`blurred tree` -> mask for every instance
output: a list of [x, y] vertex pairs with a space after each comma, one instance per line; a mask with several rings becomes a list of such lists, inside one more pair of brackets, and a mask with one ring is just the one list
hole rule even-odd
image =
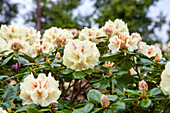
[[15, 3], [11, 3], [12, 0], [0, 0], [0, 24], [10, 24], [11, 20], [17, 16], [18, 11], [18, 7], [16, 6], [19, 4]]
[[[77, 20], [75, 16], [75, 18], [73, 18], [73, 9], [77, 8], [77, 7], [80, 3], [81, 0], [55, 0], [57, 1], [51, 0], [42, 0], [40, 1], [41, 9], [41, 25], [42, 31], [49, 28], [53, 26], [65, 28], [75, 28], [80, 29], [80, 25], [78, 24], [76, 20]], [[37, 14], [35, 9], [30, 15], [28, 19], [26, 19], [26, 22], [31, 22], [29, 21], [36, 23]]]
[[85, 18], [93, 17], [94, 14], [97, 18], [94, 19], [95, 23], [98, 23], [100, 27], [104, 25], [106, 20], [107, 22], [109, 19], [113, 21], [117, 18], [121, 19], [127, 23], [129, 28], [131, 28], [128, 30], [132, 33], [133, 32], [139, 32], [141, 35], [143, 39], [143, 41], [145, 41], [150, 44], [152, 44], [156, 41], [159, 41], [158, 37], [154, 34], [154, 31], [156, 28], [161, 29], [161, 27], [165, 22], [165, 16], [162, 15], [162, 13], [154, 20], [150, 17], [148, 17], [149, 9], [150, 6], [154, 5], [155, 2], [159, 0], [94, 0], [96, 1], [94, 5], [94, 6], [96, 9], [93, 13], [92, 15], [90, 15], [87, 17]]

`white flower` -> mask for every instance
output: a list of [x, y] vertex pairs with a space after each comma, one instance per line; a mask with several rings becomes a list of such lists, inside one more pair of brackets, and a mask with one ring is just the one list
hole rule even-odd
[[127, 39], [126, 42], [126, 46], [129, 51], [133, 52], [133, 51], [138, 49], [139, 38], [138, 40], [138, 38], [134, 38], [132, 39]]
[[139, 51], [150, 58], [151, 57], [155, 57], [157, 54], [159, 58], [162, 59], [162, 53], [159, 47], [152, 45], [151, 46], [147, 45], [145, 44], [147, 43], [141, 42], [140, 41], [139, 47]]
[[74, 37], [71, 32], [68, 31], [68, 30], [55, 27], [53, 27], [47, 30], [45, 30], [45, 33], [44, 33], [42, 41], [45, 42], [51, 43], [54, 47], [64, 47], [67, 42], [67, 39], [72, 39]]
[[33, 74], [29, 75], [25, 78], [23, 84], [22, 82], [20, 87], [21, 91], [20, 97], [23, 101], [23, 105], [30, 104], [34, 104], [32, 103], [43, 106], [47, 106], [52, 103], [56, 103], [58, 99], [60, 96], [61, 92], [58, 88], [59, 84], [51, 75], [51, 73], [50, 72], [47, 78], [46, 75], [41, 73], [42, 74], [39, 74], [37, 79], [34, 78]]
[[111, 37], [109, 40], [109, 42], [110, 42], [108, 46], [111, 51], [112, 49], [112, 52], [113, 54], [119, 51], [121, 43], [121, 41], [122, 40], [118, 39], [118, 36], [113, 36], [115, 37]]
[[7, 111], [2, 109], [0, 106], [0, 113], [7, 113]]
[[163, 94], [170, 95], [170, 62], [167, 62], [166, 67], [165, 65], [165, 70], [162, 72], [161, 76], [161, 80], [160, 84], [161, 90], [165, 93]]
[[54, 45], [51, 43], [47, 42], [43, 42], [42, 47], [42, 49], [43, 53], [47, 54], [52, 50], [54, 49]]
[[86, 40], [91, 41], [97, 44], [100, 42], [103, 42], [105, 40], [101, 39], [97, 39], [97, 37], [99, 37], [106, 36], [105, 32], [103, 30], [96, 27], [92, 28], [89, 28], [85, 27], [85, 28], [81, 30], [79, 37], [79, 38], [81, 41]]
[[126, 25], [125, 22], [120, 19], [116, 19], [113, 23], [111, 20], [107, 21], [103, 27], [102, 28], [105, 32], [106, 29], [110, 29], [112, 32], [113, 30], [112, 35], [112, 36], [119, 35], [117, 34], [121, 32], [128, 33], [129, 33], [129, 31], [127, 27], [127, 23]]
[[84, 41], [76, 40], [70, 40], [66, 46], [65, 45], [63, 60], [63, 64], [69, 68], [73, 69], [77, 71], [80, 71], [85, 70], [90, 68], [94, 68], [94, 67], [97, 63], [99, 60], [100, 53], [99, 52], [97, 48], [95, 43], [85, 40]]
[[7, 45], [6, 41], [0, 37], [0, 51], [7, 50], [7, 48], [6, 50]]

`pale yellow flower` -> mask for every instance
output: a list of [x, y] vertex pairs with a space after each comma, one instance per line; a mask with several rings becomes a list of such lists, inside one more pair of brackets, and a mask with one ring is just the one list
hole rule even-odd
[[0, 106], [0, 113], [7, 113], [7, 111], [2, 109]]
[[47, 78], [46, 75], [41, 73], [42, 74], [39, 74], [37, 79], [34, 78], [33, 74], [29, 75], [25, 78], [23, 84], [22, 82], [20, 87], [21, 91], [20, 97], [23, 101], [22, 105], [30, 104], [34, 104], [32, 103], [43, 106], [47, 106], [52, 103], [56, 103], [59, 97], [60, 97], [61, 91], [58, 89], [59, 85], [58, 81], [55, 80], [51, 75], [51, 73], [50, 72]]
[[96, 27], [92, 28], [90, 28], [84, 27], [86, 28], [82, 29], [79, 35], [79, 38], [81, 41], [86, 40], [91, 41], [97, 44], [100, 42], [103, 42], [105, 40], [101, 39], [97, 39], [97, 37], [99, 37], [106, 36], [105, 32], [103, 30]]
[[69, 68], [73, 69], [77, 71], [80, 71], [85, 70], [90, 68], [94, 68], [94, 67], [97, 63], [99, 60], [99, 58], [100, 54], [98, 49], [97, 48], [95, 43], [85, 40], [84, 41], [76, 40], [70, 40], [66, 46], [65, 45], [63, 60], [63, 64]]

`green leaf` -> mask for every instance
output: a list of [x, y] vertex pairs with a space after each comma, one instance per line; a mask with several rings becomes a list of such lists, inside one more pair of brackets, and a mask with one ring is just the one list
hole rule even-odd
[[94, 105], [95, 104], [90, 103], [88, 104], [84, 107], [84, 113], [88, 113], [93, 109]]
[[8, 57], [3, 61], [4, 62], [0, 65], [4, 65], [8, 63], [13, 57], [13, 55], [12, 55]]
[[59, 64], [51, 64], [51, 66], [56, 67], [61, 67], [61, 65]]
[[4, 51], [0, 51], [0, 54], [2, 54], [10, 50], [2, 50]]
[[6, 86], [6, 90], [4, 94], [2, 96], [3, 102], [7, 103], [9, 105], [9, 107], [15, 98], [17, 93], [16, 87], [11, 85], [7, 85], [9, 86]]
[[129, 74], [125, 74], [123, 75], [117, 79], [117, 82], [120, 84], [126, 84], [124, 85], [131, 83], [133, 83], [135, 80], [134, 76], [133, 76]]
[[112, 113], [111, 109], [106, 109], [102, 112], [105, 113]]
[[139, 65], [148, 65], [152, 64], [152, 61], [148, 59], [142, 58], [140, 58], [140, 60], [138, 62]]
[[117, 75], [121, 75], [128, 74], [128, 71], [121, 71], [117, 73]]
[[91, 102], [98, 104], [100, 103], [100, 98], [101, 100], [102, 93], [97, 90], [93, 89], [91, 89], [88, 93], [88, 97]]
[[72, 113], [70, 110], [66, 109], [62, 109], [62, 110], [58, 112], [60, 113]]
[[132, 66], [131, 62], [132, 63], [133, 62], [129, 60], [125, 60], [121, 66], [120, 70], [123, 71], [129, 71], [129, 70]]
[[115, 90], [117, 94], [123, 94], [123, 88], [127, 88], [122, 84], [116, 84], [115, 86]]
[[26, 59], [22, 57], [18, 57], [18, 58], [15, 59], [22, 64], [26, 64], [30, 62]]
[[60, 73], [65, 74], [69, 74], [73, 72], [73, 70], [68, 68], [64, 70]]
[[109, 81], [101, 81], [100, 84], [100, 89], [104, 89], [107, 88], [108, 84], [109, 86]]
[[7, 78], [9, 76], [0, 76], [0, 80], [4, 79], [2, 78]]
[[116, 95], [105, 95], [108, 97], [109, 101], [113, 101], [113, 102], [117, 100], [118, 98], [118, 96]]
[[152, 105], [152, 101], [149, 99], [144, 99], [146, 100], [142, 100], [139, 104], [140, 107], [142, 107], [142, 109], [149, 109]]
[[83, 71], [85, 72], [85, 73], [90, 75], [91, 73], [92, 75], [92, 69], [88, 69]]
[[43, 113], [41, 112], [37, 109], [35, 108], [27, 107], [26, 110], [27, 113]]
[[74, 71], [73, 74], [74, 79], [81, 79], [85, 77], [87, 75], [83, 72], [78, 72]]
[[154, 95], [154, 96], [159, 94], [163, 91], [160, 90], [160, 88], [153, 88], [152, 90], [151, 88], [150, 95]]
[[84, 113], [84, 108], [79, 108], [81, 109], [78, 109], [72, 112], [73, 113]]
[[124, 111], [126, 109], [125, 104], [126, 103], [122, 102], [118, 101], [119, 102], [114, 103], [110, 106], [112, 113], [120, 113]]
[[116, 79], [112, 78], [111, 80], [113, 84], [117, 84], [117, 83]]

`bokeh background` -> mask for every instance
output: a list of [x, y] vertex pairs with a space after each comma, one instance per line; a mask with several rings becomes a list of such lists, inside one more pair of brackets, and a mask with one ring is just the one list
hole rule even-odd
[[80, 30], [86, 27], [100, 27], [104, 25], [109, 19], [113, 21], [117, 18], [121, 19], [127, 23], [129, 28], [130, 32], [138, 32], [142, 35], [143, 41], [147, 41], [147, 44], [152, 44], [159, 43], [162, 45], [162, 49], [165, 50], [167, 47], [167, 42], [170, 41], [170, 0], [0, 0], [0, 25], [5, 24], [10, 24], [15, 23], [21, 26], [29, 27], [33, 27], [42, 32], [47, 29], [53, 26], [64, 28], [70, 28], [68, 29], [75, 28]]

